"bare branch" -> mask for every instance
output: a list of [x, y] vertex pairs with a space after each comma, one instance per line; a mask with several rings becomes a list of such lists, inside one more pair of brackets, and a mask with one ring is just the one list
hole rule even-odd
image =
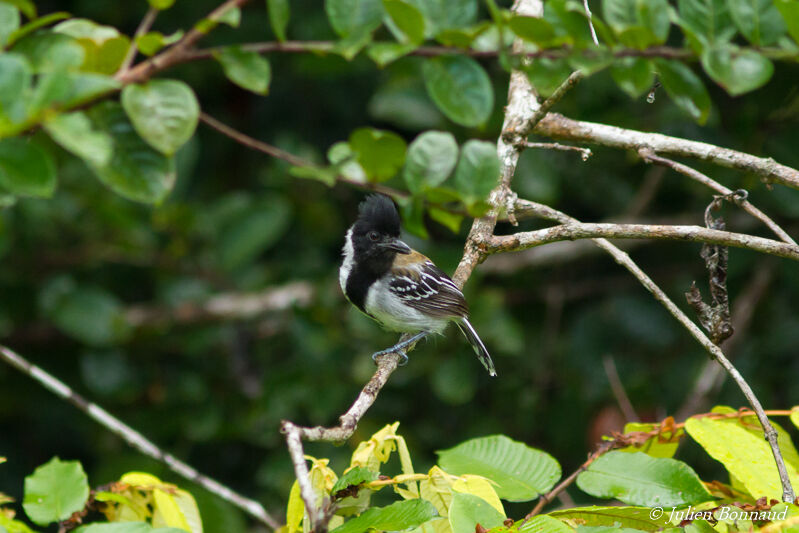
[[553, 242], [590, 238], [674, 240], [714, 244], [737, 247], [795, 260], [799, 260], [799, 246], [745, 234], [710, 229], [698, 226], [592, 223], [571, 222], [566, 224], [543, 229], [504, 236], [494, 236], [484, 243], [485, 252], [489, 253], [510, 252], [534, 247]]
[[[734, 191], [722, 185], [706, 175], [686, 165], [658, 156], [649, 148], [642, 148], [637, 151], [641, 157], [645, 162], [657, 164], [674, 170], [704, 185], [725, 196], [732, 196]], [[745, 211], [762, 222], [783, 241], [790, 244], [797, 244], [779, 225], [752, 204], [745, 198], [742, 199], [735, 199], [735, 203]]]
[[136, 41], [138, 37], [142, 36], [149, 31], [158, 13], [157, 9], [153, 7], [150, 7], [143, 18], [136, 30], [129, 48], [125, 57], [121, 65], [117, 71], [116, 75], [119, 76], [123, 75], [130, 67], [137, 54], [138, 49]]
[[174, 65], [191, 59], [191, 51], [195, 44], [211, 30], [229, 10], [242, 7], [248, 0], [226, 0], [209, 14], [204, 20], [197, 24], [176, 43], [164, 51], [132, 68], [118, 72], [115, 77], [124, 84], [131, 83], [138, 83], [150, 78], [155, 73]]
[[629, 422], [638, 422], [639, 418], [629, 399], [619, 376], [615, 362], [611, 355], [605, 355], [603, 358], [603, 366], [614, 396], [628, 423]]
[[170, 454], [165, 452], [141, 434], [100, 407], [82, 397], [61, 381], [8, 348], [0, 344], [0, 359], [33, 379], [55, 395], [67, 401], [112, 433], [123, 439], [126, 443], [145, 455], [166, 465], [169, 469], [182, 477], [199, 485], [210, 492], [240, 508], [248, 514], [272, 529], [277, 530], [281, 524], [266, 512], [262, 505], [256, 501], [242, 496], [213, 479], [202, 474], [192, 467]]
[[754, 173], [760, 176], [764, 181], [780, 183], [789, 187], [799, 188], [799, 171], [776, 162], [771, 158], [761, 158], [750, 154], [705, 143], [678, 138], [655, 133], [644, 132], [590, 122], [574, 120], [559, 114], [550, 113], [534, 128], [533, 133], [576, 142], [584, 142], [638, 151], [643, 147], [647, 147], [656, 153], [697, 159], [710, 162], [721, 166]]
[[313, 292], [312, 286], [306, 282], [294, 282], [278, 287], [272, 287], [262, 291], [249, 293], [226, 293], [218, 294], [202, 302], [190, 302], [174, 308], [170, 308], [148, 305], [138, 305], [129, 307], [125, 312], [125, 319], [132, 327], [142, 327], [168, 323], [189, 324], [213, 320], [235, 320], [252, 318], [270, 312], [286, 310], [294, 306], [304, 307], [310, 303]]
[[524, 143], [524, 147], [529, 148], [551, 149], [563, 151], [573, 151], [580, 152], [582, 160], [586, 161], [593, 155], [591, 150], [587, 148], [569, 145], [564, 145], [559, 143], [537, 142], [528, 142], [530, 141]]
[[583, 0], [583, 5], [587, 16], [589, 27], [591, 32], [592, 40], [595, 45], [599, 45], [597, 35], [593, 23], [592, 18], [592, 14], [590, 9], [588, 0]]
[[[763, 428], [764, 434], [771, 447], [783, 489], [783, 502], [793, 502], [795, 498], [794, 492], [777, 441], [778, 434], [770, 423], [759, 401], [749, 385], [719, 347], [715, 345], [687, 315], [680, 310], [658, 285], [653, 282], [628, 255], [603, 238], [594, 238], [595, 244], [610, 254], [615, 261], [627, 269], [668, 311], [719, 363], [736, 382], [756, 414]], [[522, 201], [528, 210], [537, 210], [542, 218], [563, 222], [565, 227], [580, 225], [579, 221], [550, 207], [528, 201]]]
[[[272, 157], [283, 160], [295, 166], [304, 167], [312, 167], [314, 164], [291, 153], [269, 144], [251, 137], [217, 120], [204, 112], [200, 112], [200, 120], [220, 133], [247, 147], [266, 154]], [[407, 192], [371, 182], [362, 182], [353, 180], [337, 174], [336, 181], [363, 189], [377, 192], [397, 198], [403, 198], [408, 196]]]

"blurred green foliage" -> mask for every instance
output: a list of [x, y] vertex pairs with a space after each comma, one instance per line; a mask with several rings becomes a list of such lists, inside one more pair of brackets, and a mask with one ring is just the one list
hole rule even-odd
[[[281, 513], [294, 476], [278, 427], [281, 418], [310, 425], [335, 423], [374, 370], [369, 354], [392, 344], [396, 338], [353, 310], [340, 294], [337, 271], [344, 234], [364, 194], [352, 187], [293, 178], [287, 164], [246, 149], [201, 124], [195, 136], [175, 154], [177, 182], [160, 206], [147, 206], [122, 198], [98, 182], [87, 165], [39, 132], [32, 137], [55, 157], [59, 182], [52, 199], [24, 199], [0, 212], [0, 329], [3, 341], [194, 466]], [[435, 463], [433, 453], [473, 437], [502, 433], [556, 455], [566, 472], [577, 466], [598, 437], [622, 424], [601, 358], [612, 355], [637, 414], [651, 420], [677, 411], [707, 358], [703, 351], [629, 275], [601, 253], [585, 249], [576, 256], [543, 256], [553, 246], [527, 253], [510, 266], [505, 257], [490, 257], [465, 287], [475, 325], [495, 359], [500, 377], [488, 379], [461, 338], [453, 333], [420, 345], [388, 384], [360, 426], [353, 443], [397, 419], [424, 472]], [[321, 164], [333, 144], [365, 130], [357, 144], [382, 141], [370, 128], [393, 132], [406, 144], [430, 128], [450, 130], [461, 148], [470, 138], [496, 142], [509, 78], [496, 60], [479, 60], [496, 96], [483, 125], [455, 109], [438, 110], [425, 92], [424, 59], [404, 56], [381, 70], [362, 54], [349, 61], [337, 56], [272, 54], [269, 96], [257, 96], [230, 83], [222, 72], [241, 65], [201, 60], [170, 69], [169, 76], [191, 85], [204, 111], [246, 133]], [[710, 97], [694, 116], [708, 120], [700, 127], [659, 90], [653, 103], [621, 93], [613, 78], [627, 80], [627, 92], [640, 94], [650, 87], [647, 75], [602, 71], [576, 87], [557, 107], [571, 117], [711, 142], [799, 166], [797, 64], [785, 62], [764, 87], [735, 99], [703, 76]], [[666, 220], [700, 224], [712, 192], [673, 173], [663, 173], [618, 150], [596, 148], [587, 163], [572, 153], [527, 150], [521, 158], [513, 186], [521, 197], [547, 203], [583, 220]], [[22, 499], [22, 478], [54, 455], [81, 461], [93, 481], [108, 482], [131, 470], [145, 470], [170, 481], [172, 475], [9, 367], [0, 366], [0, 454], [9, 458], [0, 475], [0, 492]], [[732, 355], [766, 407], [789, 407], [799, 398], [798, 322], [799, 278], [794, 264], [731, 249], [729, 285], [733, 305], [764, 269], [771, 276]], [[145, 305], [173, 312], [221, 292], [256, 291], [300, 280], [313, 286], [311, 303], [247, 320], [132, 327], [124, 313], [133, 305]], [[698, 245], [677, 243], [628, 243], [632, 257], [677, 301], [695, 279], [702, 287], [706, 276]], [[794, 235], [799, 234], [799, 192], [779, 186], [767, 187], [755, 176], [703, 164], [695, 165], [732, 189], [747, 188], [751, 200]], [[108, 3], [85, 0], [43, 0], [36, 3], [41, 14], [65, 10], [132, 35], [146, 9], [145, 1]], [[456, 233], [417, 210], [406, 226], [426, 227], [430, 239], [408, 239], [450, 273], [460, 257], [469, 223], [463, 222]], [[208, 46], [272, 40], [276, 22], [259, 3], [244, 10], [239, 29], [221, 25], [202, 42]], [[349, 34], [349, 27], [331, 28], [320, 2], [295, 0], [287, 30], [292, 39], [316, 40]], [[154, 29], [166, 35], [187, 28], [217, 5], [216, 0], [180, 1], [159, 16]], [[207, 532], [243, 530], [240, 513], [182, 482], [197, 497]], [[340, 472], [352, 450], [309, 443], [307, 453], [331, 458]], [[730, 229], [767, 235], [764, 229], [730, 207], [723, 208]], [[726, 384], [705, 401], [741, 405], [745, 402], [735, 385]], [[446, 2], [421, 3], [428, 17], [444, 20]], [[692, 461], [705, 479], [719, 473]], [[32, 170], [51, 188], [50, 170]], [[460, 12], [470, 24], [479, 14]], [[230, 53], [229, 61], [253, 61]], [[471, 65], [439, 65], [442, 71]], [[660, 43], [660, 32], [644, 36]], [[386, 182], [402, 188], [401, 177]], [[526, 220], [521, 229], [541, 226]]]

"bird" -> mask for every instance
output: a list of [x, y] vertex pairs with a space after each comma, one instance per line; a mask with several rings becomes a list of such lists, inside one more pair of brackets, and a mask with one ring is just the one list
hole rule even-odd
[[402, 358], [402, 365], [408, 361], [405, 349], [430, 334], [442, 334], [449, 323], [454, 322], [472, 346], [479, 360], [492, 377], [497, 375], [494, 364], [487, 349], [469, 320], [469, 308], [462, 292], [452, 279], [423, 254], [414, 250], [400, 239], [401, 219], [394, 203], [387, 195], [371, 194], [360, 204], [358, 217], [346, 233], [342, 263], [339, 270], [339, 283], [346, 298], [360, 311], [376, 321], [386, 329], [414, 335], [385, 350], [374, 353], [372, 359], [388, 353], [398, 353]]

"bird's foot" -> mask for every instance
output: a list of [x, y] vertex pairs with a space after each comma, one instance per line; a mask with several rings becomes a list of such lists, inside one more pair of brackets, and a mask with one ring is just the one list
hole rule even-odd
[[401, 349], [397, 349], [396, 346], [388, 349], [376, 352], [372, 356], [373, 361], [377, 364], [377, 359], [378, 357], [392, 353], [395, 353], [399, 355], [401, 359], [397, 366], [404, 366], [408, 363], [409, 359], [406, 353]]
[[428, 334], [428, 332], [421, 332], [414, 335], [408, 339], [400, 342], [390, 348], [372, 354], [372, 358], [377, 364], [377, 358], [383, 355], [394, 353], [398, 354], [401, 358], [401, 359], [397, 366], [402, 366], [406, 365], [409, 359], [405, 351], [406, 348], [413, 345]]

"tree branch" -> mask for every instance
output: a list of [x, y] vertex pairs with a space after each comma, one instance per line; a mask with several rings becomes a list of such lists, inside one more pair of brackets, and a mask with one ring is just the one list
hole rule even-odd
[[[693, 321], [674, 304], [664, 291], [647, 276], [628, 255], [603, 238], [594, 238], [593, 242], [612, 256], [615, 261], [627, 269], [667, 310], [721, 365], [736, 382], [756, 414], [763, 428], [765, 438], [770, 444], [783, 489], [783, 502], [794, 502], [795, 496], [777, 441], [778, 434], [771, 425], [759, 401], [746, 381], [726, 357], [723, 351], [711, 341]], [[566, 227], [580, 225], [579, 221], [550, 207], [530, 201], [519, 201], [529, 210], [539, 212], [539, 217], [560, 222]], [[785, 246], [791, 245], [776, 243]]]
[[538, 123], [533, 133], [576, 142], [583, 142], [638, 151], [642, 148], [648, 148], [657, 153], [673, 156], [694, 158], [725, 167], [732, 168], [757, 174], [766, 182], [776, 182], [794, 188], [799, 188], [799, 171], [776, 162], [771, 158], [761, 158], [750, 154], [705, 143], [678, 138], [655, 133], [644, 132], [589, 122], [574, 120], [559, 114], [550, 113]]
[[176, 43], [164, 51], [132, 68], [118, 72], [115, 77], [124, 84], [141, 82], [147, 80], [155, 73], [177, 64], [191, 60], [192, 56], [191, 51], [195, 44], [211, 30], [229, 10], [243, 6], [248, 0], [226, 0], [209, 14], [206, 18], [199, 22]]
[[123, 74], [129, 69], [135, 58], [138, 50], [136, 40], [141, 36], [148, 32], [152, 26], [159, 11], [155, 7], [150, 7], [143, 18], [136, 30], [126, 55], [121, 65], [117, 71], [116, 75], [119, 76]]
[[127, 323], [134, 327], [144, 327], [169, 323], [186, 324], [216, 320], [238, 320], [252, 318], [267, 312], [280, 311], [296, 306], [306, 306], [310, 303], [313, 292], [312, 286], [306, 282], [295, 282], [276, 287], [271, 287], [262, 291], [249, 293], [225, 293], [217, 294], [201, 302], [191, 302], [172, 308], [149, 305], [135, 305], [126, 309], [125, 316]]
[[192, 467], [170, 454], [165, 452], [141, 434], [100, 407], [82, 397], [61, 381], [8, 348], [0, 344], [0, 359], [28, 376], [59, 397], [66, 400], [109, 431], [121, 438], [129, 445], [145, 455], [165, 465], [172, 471], [180, 476], [201, 486], [208, 491], [229, 502], [272, 529], [277, 530], [281, 524], [264, 510], [262, 505], [256, 501], [242, 496], [213, 479], [202, 474]]
[[493, 236], [483, 243], [485, 253], [511, 252], [530, 248], [553, 242], [591, 238], [672, 240], [716, 244], [748, 249], [759, 252], [795, 260], [799, 260], [799, 246], [745, 234], [710, 229], [698, 226], [597, 223], [568, 222], [564, 224], [539, 230], [518, 233], [505, 236]]
[[[649, 148], [641, 148], [637, 152], [645, 162], [660, 165], [674, 170], [704, 185], [725, 196], [731, 197], [735, 192], [717, 182], [708, 176], [686, 165], [658, 156]], [[796, 243], [783, 229], [770, 218], [752, 204], [745, 198], [739, 199], [735, 198], [733, 201], [746, 212], [762, 222], [784, 242], [795, 245]]]

